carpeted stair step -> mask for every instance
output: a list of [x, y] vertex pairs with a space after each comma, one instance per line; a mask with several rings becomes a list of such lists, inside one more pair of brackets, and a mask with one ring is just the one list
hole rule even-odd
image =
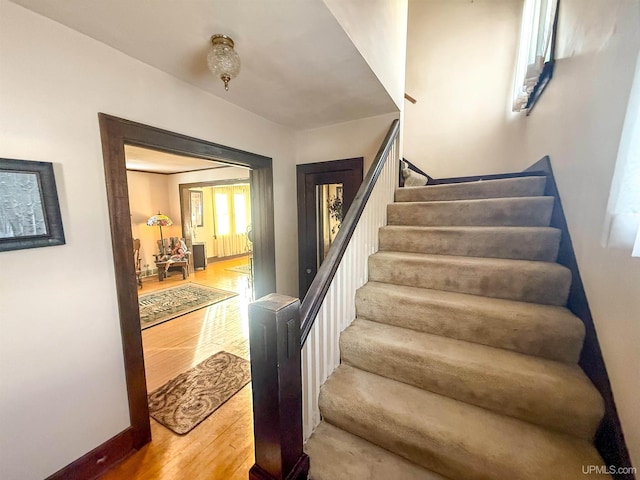
[[499, 198], [493, 199], [392, 203], [387, 206], [388, 225], [435, 226], [549, 226], [554, 201], [553, 197], [539, 197]]
[[405, 226], [386, 226], [379, 229], [379, 250], [447, 255], [516, 259], [546, 261], [556, 262], [561, 234], [560, 230], [548, 227], [485, 227], [451, 226], [429, 227]]
[[604, 413], [603, 400], [593, 385], [578, 366], [543, 359], [509, 351], [360, 319], [356, 319], [340, 336], [340, 350], [343, 363], [502, 414], [587, 440], [592, 440]]
[[450, 200], [496, 198], [539, 196], [544, 195], [546, 176], [529, 176], [524, 177], [488, 180], [436, 185], [430, 185], [419, 187], [408, 187], [397, 189], [395, 195], [395, 202], [416, 202]]
[[595, 448], [584, 440], [554, 432], [434, 393], [342, 364], [323, 385], [319, 400], [320, 410], [325, 421], [401, 456], [423, 467], [453, 479], [478, 480], [565, 480], [583, 478], [611, 478], [606, 475], [594, 475], [587, 477], [582, 474], [583, 465], [604, 465]]
[[445, 477], [429, 471], [403, 458], [332, 425], [322, 421], [305, 445], [305, 452], [310, 456], [310, 469], [309, 476], [310, 480], [391, 480], [395, 479], [410, 480], [446, 480]]
[[429, 289], [380, 283], [371, 281], [356, 291], [356, 309], [358, 317], [415, 330], [519, 352], [526, 354], [568, 363], [576, 363], [579, 358], [585, 334], [584, 324], [566, 308]]
[[500, 259], [393, 252], [379, 252], [368, 257], [369, 280], [379, 282], [441, 290], [536, 303], [565, 306], [571, 282], [571, 273], [567, 268], [555, 263], [520, 260]]

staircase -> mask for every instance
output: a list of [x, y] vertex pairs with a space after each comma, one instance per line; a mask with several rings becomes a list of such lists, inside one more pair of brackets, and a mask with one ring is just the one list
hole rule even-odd
[[319, 406], [323, 420], [304, 447], [311, 460], [311, 480], [402, 480], [557, 480], [611, 477], [584, 473], [589, 465], [605, 465], [591, 443], [604, 413], [602, 397], [577, 365], [584, 337], [583, 323], [564, 307], [571, 283], [571, 272], [556, 262], [561, 231], [549, 227], [554, 198], [544, 196], [546, 176], [531, 176], [516, 178], [397, 189], [396, 202], [388, 206], [388, 225], [379, 231], [379, 251], [369, 258], [369, 282], [356, 292], [357, 319], [340, 335], [341, 364], [321, 388]]

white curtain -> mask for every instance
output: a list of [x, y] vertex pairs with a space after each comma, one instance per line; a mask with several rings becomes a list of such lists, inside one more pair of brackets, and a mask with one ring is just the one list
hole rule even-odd
[[247, 239], [246, 233], [251, 221], [250, 191], [248, 183], [243, 185], [220, 186], [214, 187], [212, 196], [215, 230], [213, 243], [214, 249], [213, 256], [224, 257], [246, 253], [250, 251], [250, 244]]
[[513, 104], [513, 111], [518, 112], [524, 110], [546, 62], [550, 60], [552, 55], [551, 48], [552, 44], [553, 28], [557, 6], [557, 0], [525, 0], [524, 4], [515, 82]]

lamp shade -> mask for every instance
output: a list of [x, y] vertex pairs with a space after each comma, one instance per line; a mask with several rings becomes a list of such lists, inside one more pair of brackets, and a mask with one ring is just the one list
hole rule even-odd
[[155, 226], [164, 227], [173, 225], [172, 220], [167, 216], [163, 214], [158, 213], [158, 214], [151, 217], [147, 220], [147, 226]]

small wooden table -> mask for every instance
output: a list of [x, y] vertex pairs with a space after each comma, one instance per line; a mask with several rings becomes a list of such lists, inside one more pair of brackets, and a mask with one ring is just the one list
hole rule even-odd
[[167, 261], [155, 262], [158, 270], [158, 280], [162, 281], [166, 278], [169, 267], [181, 267], [184, 280], [189, 276], [189, 262], [187, 258], [183, 260], [171, 261]]

